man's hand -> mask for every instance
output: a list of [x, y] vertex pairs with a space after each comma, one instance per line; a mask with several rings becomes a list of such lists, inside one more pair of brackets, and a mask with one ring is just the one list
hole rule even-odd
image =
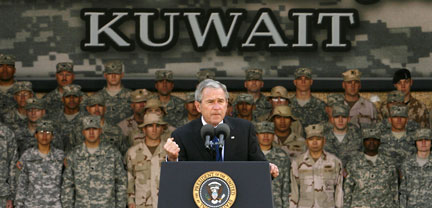
[[277, 166], [272, 163], [269, 163], [270, 167], [270, 173], [273, 178], [275, 178], [279, 175], [279, 171]]
[[165, 145], [164, 144], [164, 148], [167, 153], [167, 157], [168, 161], [177, 161], [179, 154], [180, 149], [178, 145], [174, 142], [174, 138], [168, 138], [168, 139]]
[[12, 200], [7, 200], [6, 207], [7, 208], [13, 208], [13, 204]]

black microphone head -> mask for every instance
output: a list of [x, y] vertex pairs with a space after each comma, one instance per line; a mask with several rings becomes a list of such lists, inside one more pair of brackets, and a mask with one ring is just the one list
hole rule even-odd
[[225, 139], [226, 138], [229, 137], [230, 133], [230, 128], [227, 124], [223, 123], [219, 124], [215, 129], [215, 135], [218, 137], [220, 137], [220, 135], [223, 135]]
[[204, 139], [207, 137], [205, 136], [210, 136], [211, 139], [213, 139], [214, 135], [214, 127], [212, 125], [208, 124], [207, 124], [205, 125], [201, 128], [201, 129], [200, 133], [202, 138]]

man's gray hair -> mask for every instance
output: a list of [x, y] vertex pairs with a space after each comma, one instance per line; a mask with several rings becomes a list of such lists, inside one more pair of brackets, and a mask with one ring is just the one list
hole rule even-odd
[[224, 91], [226, 100], [228, 100], [229, 96], [226, 86], [218, 81], [217, 81], [210, 79], [206, 79], [199, 83], [195, 91], [195, 101], [201, 102], [202, 100], [202, 93], [205, 88], [208, 88], [221, 89]]

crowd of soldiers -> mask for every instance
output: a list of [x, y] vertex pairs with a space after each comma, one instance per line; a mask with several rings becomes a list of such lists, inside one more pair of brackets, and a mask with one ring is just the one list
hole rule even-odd
[[[144, 89], [130, 90], [122, 86], [123, 64], [118, 61], [110, 61], [104, 65], [105, 88], [91, 95], [81, 91], [81, 86], [74, 84], [73, 63], [58, 63], [56, 67], [57, 88], [39, 99], [33, 90], [31, 81], [15, 81], [15, 56], [0, 54], [0, 207], [86, 207], [157, 208], [161, 163], [167, 159], [163, 146], [173, 130], [201, 116], [194, 103], [196, 96], [194, 92], [185, 93], [185, 100], [171, 94], [174, 84], [172, 71], [160, 70], [155, 73], [155, 93]], [[432, 159], [430, 155], [432, 135], [428, 111], [425, 105], [411, 95], [412, 80], [410, 72], [405, 69], [396, 70], [393, 79], [395, 90], [388, 93], [386, 101], [377, 109], [374, 103], [360, 96], [361, 82], [361, 73], [355, 69], [344, 72], [342, 86], [345, 93], [329, 93], [325, 102], [310, 94], [313, 82], [312, 69], [300, 68], [294, 72], [295, 95], [290, 97], [286, 88], [282, 86], [274, 86], [267, 97], [261, 91], [264, 84], [262, 69], [247, 69], [244, 85], [247, 91], [228, 101], [227, 115], [248, 120], [254, 123], [260, 147], [268, 161], [278, 166], [280, 175], [272, 181], [272, 187], [275, 207], [322, 207], [364, 207], [428, 207], [427, 201], [432, 200], [432, 192], [428, 189], [432, 183]], [[203, 70], [197, 73], [198, 81], [216, 78], [213, 71]]]

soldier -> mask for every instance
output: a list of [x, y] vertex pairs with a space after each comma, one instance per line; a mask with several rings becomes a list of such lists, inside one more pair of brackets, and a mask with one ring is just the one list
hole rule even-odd
[[180, 98], [171, 94], [174, 87], [173, 76], [173, 72], [169, 70], [159, 70], [155, 72], [156, 80], [155, 86], [158, 98], [163, 106], [165, 107], [166, 111], [166, 116], [164, 116], [164, 120], [174, 127], [176, 124], [180, 119], [184, 113], [184, 101]]
[[411, 95], [411, 88], [413, 84], [413, 80], [411, 78], [411, 72], [406, 69], [399, 69], [394, 73], [393, 80], [393, 84], [396, 89], [404, 93], [405, 97], [404, 98], [404, 102], [408, 107], [408, 116], [409, 120], [413, 120], [420, 124], [421, 127], [429, 127], [429, 114], [427, 109], [425, 105]]
[[359, 127], [364, 124], [371, 124], [376, 122], [377, 118], [377, 111], [375, 105], [371, 102], [367, 100], [360, 96], [359, 92], [361, 88], [361, 83], [360, 79], [361, 73], [358, 69], [352, 69], [342, 73], [343, 79], [342, 86], [344, 90], [345, 100], [345, 104], [349, 105], [351, 109], [350, 110], [350, 118], [351, 116], [350, 122], [357, 125]]
[[249, 94], [243, 93], [241, 94], [239, 94], [234, 102], [235, 104], [235, 108], [236, 117], [248, 120], [248, 121], [252, 121], [255, 120], [254, 113], [255, 105], [253, 100], [253, 96]]
[[325, 103], [319, 99], [311, 95], [311, 87], [313, 83], [311, 70], [307, 68], [298, 68], [295, 73], [295, 80], [293, 81], [296, 88], [296, 92], [294, 96], [290, 99], [290, 105], [291, 109], [294, 116], [299, 119], [303, 127], [313, 124], [319, 123], [323, 121], [327, 121], [327, 116], [325, 112]]
[[14, 102], [13, 94], [10, 90], [14, 85], [16, 83], [14, 79], [14, 75], [16, 70], [15, 67], [15, 57], [11, 55], [1, 54], [0, 55], [0, 109], [1, 107], [0, 113], [2, 114], [7, 111], [5, 110], [15, 105], [15, 100]]
[[416, 154], [412, 155], [405, 160], [402, 165], [401, 169], [401, 173], [402, 177], [400, 187], [400, 208], [409, 208], [407, 207], [417, 208], [430, 207], [432, 196], [432, 192], [429, 190], [432, 185], [432, 157], [430, 156], [431, 148], [432, 133], [431, 129], [422, 128], [417, 130], [415, 136], [415, 143], [417, 150]]
[[328, 121], [331, 125], [332, 120], [331, 122], [332, 113], [332, 109], [334, 105], [343, 105], [344, 103], [344, 95], [342, 94], [331, 93], [327, 95], [327, 101], [326, 105], [325, 110], [329, 119], [328, 120]]
[[14, 132], [4, 124], [0, 123], [0, 184], [0, 207], [5, 208], [3, 207], [12, 208], [13, 206], [13, 201], [15, 197], [15, 180], [16, 170], [15, 166], [17, 162], [18, 158], [17, 149], [17, 144], [15, 138]]
[[279, 176], [272, 180], [272, 188], [274, 203], [274, 207], [279, 208], [285, 208], [289, 206], [288, 195], [289, 197], [290, 189], [289, 173], [290, 161], [288, 155], [285, 151], [278, 147], [272, 145], [274, 137], [274, 125], [270, 122], [265, 121], [261, 122], [255, 123], [255, 128], [257, 133], [257, 137], [261, 150], [264, 154], [267, 160], [272, 163], [279, 167]]
[[233, 105], [233, 98], [230, 96], [228, 99], [228, 103], [227, 107], [226, 116], [231, 116], [232, 118], [233, 114], [233, 110], [234, 112]]
[[289, 101], [288, 92], [286, 88], [282, 86], [276, 86], [271, 89], [271, 93], [270, 96], [267, 97], [272, 107], [271, 111], [266, 112], [268, 113], [263, 114], [256, 118], [258, 122], [259, 121], [264, 121], [268, 120], [271, 115], [272, 115], [273, 111], [276, 106], [284, 105], [288, 105], [289, 103]]
[[299, 156], [292, 161], [291, 168], [291, 185], [290, 208], [318, 207], [323, 208], [343, 208], [342, 173], [343, 171], [341, 161], [334, 155], [323, 150], [326, 140], [323, 134], [323, 126], [319, 124], [315, 124], [307, 127], [305, 129], [307, 137], [306, 142], [308, 149], [305, 153]]
[[66, 167], [63, 176], [63, 180], [61, 196], [62, 208], [85, 207], [112, 208], [125, 208], [127, 203], [127, 197], [126, 193], [127, 187], [127, 178], [120, 152], [113, 146], [101, 142], [102, 127], [100, 125], [101, 122], [99, 116], [87, 116], [82, 119], [83, 133], [85, 140], [82, 144], [75, 147], [66, 157]]
[[331, 118], [333, 126], [332, 130], [325, 131], [324, 135], [326, 139], [326, 145], [323, 147], [326, 151], [336, 155], [341, 160], [344, 167], [345, 167], [347, 163], [355, 153], [360, 151], [362, 146], [361, 135], [360, 129], [359, 129], [353, 124], [349, 124], [350, 118], [349, 113], [350, 111], [349, 106], [343, 104], [341, 105], [334, 105], [332, 108], [332, 116]]
[[5, 124], [9, 126], [12, 130], [16, 130], [19, 126], [24, 126], [26, 123], [26, 109], [25, 111], [26, 100], [33, 97], [34, 95], [31, 82], [25, 81], [19, 81], [14, 84], [13, 88], [10, 89], [13, 95], [16, 104], [7, 109], [7, 110], [3, 116], [3, 120]]
[[213, 79], [214, 81], [215, 77], [215, 72], [211, 69], [202, 69], [196, 73], [196, 76], [198, 80], [198, 84], [199, 83], [204, 80], [207, 79]]
[[246, 79], [244, 83], [244, 87], [247, 89], [247, 93], [253, 96], [253, 101], [256, 107], [255, 111], [256, 111], [255, 115], [260, 116], [264, 114], [268, 114], [268, 112], [272, 109], [271, 105], [268, 101], [267, 97], [265, 96], [261, 93], [261, 89], [264, 85], [264, 84], [262, 76], [263, 73], [261, 69], [249, 69], [247, 70], [246, 71]]
[[117, 124], [121, 129], [122, 131], [123, 136], [129, 136], [130, 133], [134, 131], [139, 131], [138, 126], [140, 124], [143, 122], [143, 117], [142, 113], [147, 101], [147, 99], [150, 93], [145, 89], [138, 89], [130, 93], [130, 94], [131, 109], [133, 110], [133, 114], [132, 116], [125, 119]]
[[128, 192], [128, 202], [129, 208], [157, 208], [160, 175], [161, 161], [164, 161], [166, 157], [166, 153], [163, 148], [166, 140], [161, 138], [162, 133], [167, 126], [167, 123], [163, 121], [159, 114], [150, 113], [145, 115], [143, 123], [139, 126], [145, 134], [144, 140], [141, 140], [128, 150], [126, 155], [127, 161], [128, 185], [127, 194]]
[[398, 206], [398, 178], [396, 168], [392, 158], [380, 153], [378, 155], [378, 149], [380, 145], [380, 133], [378, 129], [374, 128], [364, 128], [362, 131], [364, 153], [357, 153], [346, 166], [347, 173], [347, 177], [344, 183], [344, 207], [351, 208], [369, 207], [390, 208], [394, 208]]
[[133, 114], [132, 110], [129, 104], [130, 94], [131, 90], [124, 87], [123, 86], [121, 81], [124, 75], [123, 68], [123, 63], [119, 61], [110, 61], [105, 64], [104, 76], [106, 80], [107, 85], [101, 90], [96, 93], [103, 97], [105, 101], [106, 105], [106, 114], [105, 118], [107, 122], [114, 125], [125, 119]]
[[51, 146], [51, 141], [53, 140], [54, 128], [52, 121], [42, 120], [37, 122], [35, 137], [37, 140], [37, 146], [26, 150], [17, 164], [17, 166], [20, 171], [17, 187], [16, 201], [15, 203], [17, 208], [26, 207], [41, 207], [62, 208], [60, 198], [63, 162], [64, 158], [64, 152]]
[[190, 92], [186, 94], [185, 104], [185, 108], [187, 112], [179, 122], [177, 126], [178, 127], [185, 125], [187, 123], [192, 120], [199, 118], [201, 115], [197, 110], [197, 109], [194, 103], [195, 99], [195, 94], [194, 92]]
[[290, 107], [281, 105], [283, 106], [277, 106], [273, 111], [273, 115], [268, 119], [274, 123], [274, 133], [275, 133], [273, 142], [275, 146], [279, 147], [285, 151], [289, 156], [292, 161], [295, 158], [306, 151], [306, 147], [305, 140], [296, 130], [297, 128], [293, 127], [293, 123], [297, 122], [292, 114]]
[[69, 62], [61, 62], [56, 65], [56, 74], [57, 88], [47, 94], [43, 97], [50, 108], [48, 111], [48, 114], [55, 114], [62, 113], [60, 112], [64, 109], [62, 99], [63, 95], [63, 87], [72, 83], [73, 82], [75, 77], [73, 69], [73, 63]]

